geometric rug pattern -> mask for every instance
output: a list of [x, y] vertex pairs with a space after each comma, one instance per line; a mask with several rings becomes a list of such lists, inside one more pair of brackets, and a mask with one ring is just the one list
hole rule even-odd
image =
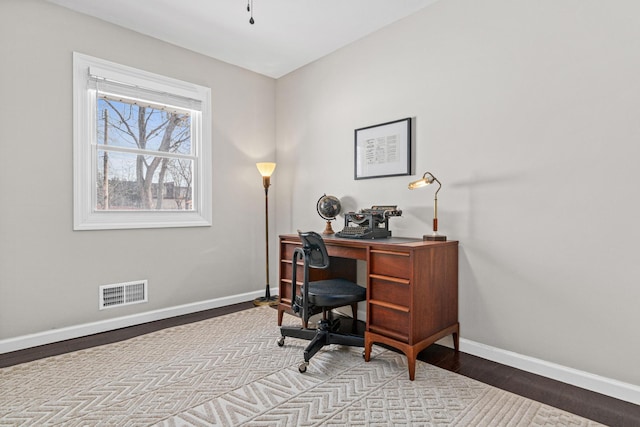
[[[334, 345], [326, 347], [313, 357], [305, 374], [297, 372], [307, 341], [287, 338], [283, 348], [276, 344], [279, 333], [275, 309], [263, 306], [151, 333], [127, 340], [0, 369], [0, 426], [62, 425], [67, 426], [596, 426], [601, 424], [493, 387], [417, 360], [415, 381], [409, 381], [406, 360], [403, 355], [374, 345], [370, 362], [363, 361], [361, 349]], [[299, 325], [299, 319], [286, 314], [285, 323]]]

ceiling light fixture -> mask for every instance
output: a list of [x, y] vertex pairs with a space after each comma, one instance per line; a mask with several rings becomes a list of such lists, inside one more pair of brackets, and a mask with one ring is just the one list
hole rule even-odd
[[250, 12], [250, 18], [249, 23], [253, 25], [255, 22], [254, 20], [252, 10], [253, 12], [253, 0], [248, 0], [247, 9], [248, 12]]

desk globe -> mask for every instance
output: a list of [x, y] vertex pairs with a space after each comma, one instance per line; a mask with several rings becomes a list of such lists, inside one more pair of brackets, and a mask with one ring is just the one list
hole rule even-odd
[[331, 221], [337, 217], [341, 210], [341, 204], [338, 198], [334, 196], [324, 194], [317, 202], [317, 211], [320, 216], [321, 217], [326, 220], [326, 225], [325, 229], [322, 234], [328, 235], [329, 234], [334, 234], [334, 232], [331, 225]]

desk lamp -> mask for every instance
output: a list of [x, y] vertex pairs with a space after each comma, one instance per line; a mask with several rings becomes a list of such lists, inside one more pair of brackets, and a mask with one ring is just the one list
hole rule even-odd
[[265, 192], [265, 228], [266, 268], [266, 282], [265, 295], [264, 297], [260, 297], [254, 300], [254, 305], [274, 305], [278, 304], [278, 296], [271, 297], [270, 293], [269, 276], [269, 253], [268, 220], [268, 189], [270, 185], [270, 178], [276, 166], [276, 163], [263, 162], [259, 163], [255, 163], [263, 179], [263, 184]]
[[435, 193], [434, 204], [433, 232], [433, 234], [429, 235], [424, 235], [422, 240], [435, 241], [446, 241], [446, 236], [438, 234], [437, 204], [437, 195], [442, 185], [438, 179], [429, 172], [425, 172], [422, 178], [409, 184], [408, 187], [411, 191], [412, 190], [419, 188], [432, 184], [434, 181], [438, 183], [439, 186]]

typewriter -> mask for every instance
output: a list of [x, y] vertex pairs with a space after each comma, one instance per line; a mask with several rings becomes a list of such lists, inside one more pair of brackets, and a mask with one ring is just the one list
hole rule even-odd
[[387, 238], [391, 236], [388, 221], [391, 216], [401, 216], [402, 211], [397, 209], [397, 205], [375, 205], [370, 208], [362, 209], [357, 212], [348, 212], [344, 214], [345, 220], [345, 225], [343, 229], [335, 234], [336, 237], [361, 239], [372, 239]]

